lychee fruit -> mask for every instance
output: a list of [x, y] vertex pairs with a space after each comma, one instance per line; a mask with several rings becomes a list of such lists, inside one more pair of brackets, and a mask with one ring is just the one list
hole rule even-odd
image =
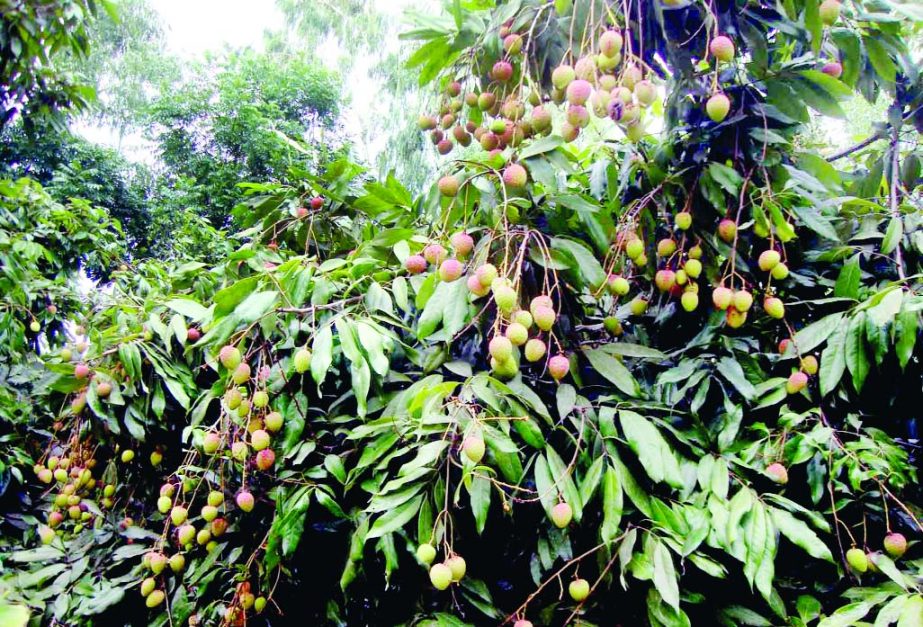
[[886, 535], [883, 541], [884, 548], [888, 555], [895, 559], [898, 559], [903, 556], [907, 549], [907, 540], [901, 533], [891, 532]]
[[590, 583], [585, 579], [579, 578], [571, 581], [568, 587], [569, 594], [574, 601], [579, 603], [583, 601], [588, 597], [590, 590]]
[[858, 574], [864, 573], [868, 570], [869, 562], [868, 558], [865, 552], [861, 549], [854, 547], [846, 551], [846, 559], [851, 569]]
[[420, 255], [412, 255], [405, 258], [404, 266], [407, 271], [412, 274], [419, 274], [423, 272], [427, 269], [428, 264], [425, 258]]
[[841, 4], [839, 0], [824, 0], [819, 7], [819, 16], [823, 24], [830, 27], [838, 21], [840, 14]]
[[445, 590], [452, 584], [452, 571], [446, 564], [442, 563], [432, 565], [429, 572], [430, 581], [437, 590]]
[[776, 297], [766, 297], [763, 302], [763, 309], [771, 318], [778, 319], [784, 318], [785, 314], [785, 309], [783, 301]]
[[557, 504], [552, 508], [551, 515], [552, 520], [556, 527], [563, 529], [569, 525], [572, 519], [573, 513], [571, 506], [567, 502], [562, 502]]
[[477, 464], [483, 459], [486, 449], [484, 439], [477, 435], [471, 435], [466, 437], [462, 445], [462, 450], [465, 455], [472, 463]]
[[718, 92], [711, 95], [706, 104], [706, 112], [708, 116], [713, 122], [718, 123], [722, 122], [727, 116], [730, 110], [730, 100], [725, 94]]
[[584, 105], [590, 97], [592, 90], [592, 86], [588, 81], [581, 79], [573, 80], [567, 87], [566, 92], [566, 97], [569, 103], [573, 105]]
[[505, 335], [514, 346], [523, 346], [528, 340], [528, 331], [526, 327], [517, 322], [513, 322], [505, 329]]
[[815, 375], [818, 371], [819, 365], [816, 357], [812, 355], [808, 355], [801, 359], [800, 364], [801, 370], [810, 376]]
[[575, 80], [576, 76], [575, 70], [570, 65], [559, 65], [552, 73], [552, 83], [558, 90], [564, 90]]
[[568, 358], [565, 356], [560, 354], [551, 357], [548, 363], [548, 371], [552, 378], [559, 381], [565, 377], [569, 371], [570, 365]]
[[503, 173], [503, 181], [505, 185], [513, 189], [520, 189], [524, 187], [528, 180], [527, 170], [519, 164], [514, 163], [507, 166]]
[[492, 68], [492, 75], [494, 79], [500, 82], [508, 82], [513, 77], [513, 66], [509, 63], [505, 61], [497, 61]]
[[735, 56], [735, 47], [731, 39], [723, 35], [719, 35], [711, 40], [709, 44], [709, 51], [718, 61], [725, 62], [729, 62], [733, 60]]
[[720, 310], [727, 310], [730, 306], [732, 302], [734, 294], [732, 290], [723, 286], [715, 287], [712, 293], [712, 300], [715, 307]]
[[459, 181], [454, 175], [447, 175], [440, 178], [437, 184], [438, 189], [443, 196], [450, 197], [454, 197], [457, 195], [459, 188]]
[[439, 244], [434, 243], [426, 246], [423, 251], [423, 257], [429, 264], [438, 265], [445, 259], [447, 254], [445, 248]]
[[780, 485], [785, 485], [788, 481], [788, 475], [786, 467], [780, 463], [776, 462], [769, 465], [765, 471], [767, 476], [774, 482]]
[[457, 232], [451, 236], [450, 243], [457, 257], [463, 258], [470, 254], [474, 247], [474, 240], [467, 232]]
[[798, 393], [806, 387], [808, 382], [808, 375], [803, 372], [798, 371], [792, 373], [789, 377], [786, 383], [786, 392], [791, 395]]
[[431, 564], [434, 560], [437, 553], [435, 548], [430, 543], [423, 543], [418, 546], [416, 552], [416, 556], [419, 561], [424, 564], [427, 565]]
[[245, 512], [250, 512], [254, 507], [255, 501], [253, 495], [247, 491], [243, 491], [238, 493], [235, 500], [238, 507]]
[[273, 467], [275, 460], [275, 452], [271, 449], [267, 448], [259, 451], [256, 456], [255, 462], [258, 469], [265, 471]]
[[773, 249], [762, 251], [758, 259], [758, 264], [761, 270], [765, 272], [769, 272], [777, 265], [781, 262], [781, 256], [779, 252]]
[[843, 67], [841, 63], [833, 61], [835, 62], [829, 62], [823, 65], [821, 71], [825, 74], [834, 78], [839, 79], [842, 75], [843, 71]]
[[457, 259], [446, 259], [440, 266], [438, 272], [440, 279], [445, 282], [450, 282], [454, 281], [460, 277], [463, 271], [463, 266]]
[[453, 555], [445, 561], [446, 566], [450, 569], [452, 576], [452, 581], [457, 582], [463, 578], [466, 572], [466, 561], [460, 555]]
[[617, 30], [607, 30], [599, 37], [599, 49], [602, 54], [610, 58], [615, 58], [621, 54], [621, 50], [624, 42], [621, 33]]

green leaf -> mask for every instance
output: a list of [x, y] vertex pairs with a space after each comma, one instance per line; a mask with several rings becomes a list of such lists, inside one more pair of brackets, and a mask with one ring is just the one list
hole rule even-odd
[[637, 382], [630, 372], [620, 361], [601, 349], [589, 349], [584, 352], [594, 369], [605, 378], [611, 382], [620, 390], [624, 393], [630, 396], [635, 397], [640, 394], [640, 389]]
[[860, 311], [856, 313], [850, 321], [845, 340], [845, 358], [846, 364], [851, 374], [854, 386], [857, 391], [861, 391], [862, 387], [869, 372], [869, 363], [866, 355], [864, 342], [865, 332], [865, 312]]
[[919, 320], [919, 315], [914, 311], [908, 311], [904, 310], [898, 315], [895, 321], [895, 349], [901, 368], [905, 369], [913, 354], [914, 349], [918, 334]]
[[333, 337], [331, 324], [325, 324], [316, 332], [312, 345], [312, 354], [310, 366], [312, 377], [318, 386], [322, 384], [326, 377], [332, 363], [333, 355]]
[[881, 250], [882, 254], [888, 255], [898, 247], [903, 236], [903, 223], [900, 217], [892, 217], [885, 232], [881, 245]]
[[877, 73], [884, 81], [893, 83], [896, 80], [897, 68], [880, 41], [874, 37], [868, 36], [863, 36], [862, 41], [865, 47], [870, 63]]
[[469, 489], [472, 513], [475, 520], [477, 533], [480, 534], [483, 532], [489, 510], [491, 494], [491, 481], [485, 476], [475, 475], [470, 478]]
[[582, 519], [583, 505], [580, 494], [573, 479], [572, 472], [573, 468], [566, 465], [556, 451], [549, 446], [546, 450], [546, 456], [550, 472], [558, 489], [562, 492], [565, 501], [571, 506], [573, 513], [573, 518], [577, 523]]
[[550, 135], [534, 141], [533, 141], [519, 151], [519, 160], [524, 160], [553, 150], [563, 144], [563, 139], [558, 135]]
[[7, 627], [26, 627], [30, 617], [30, 613], [27, 607], [23, 605], [13, 604], [5, 604], [0, 605], [0, 625]]
[[373, 539], [398, 530], [415, 517], [420, 507], [424, 497], [421, 495], [417, 497], [377, 518], [368, 533], [366, 539]]
[[209, 313], [208, 309], [192, 299], [184, 298], [175, 298], [166, 302], [165, 306], [195, 322], [201, 322], [207, 317]]
[[574, 259], [575, 264], [570, 266], [572, 270], [584, 279], [585, 283], [591, 286], [600, 286], [606, 279], [606, 275], [598, 260], [589, 249], [582, 243], [572, 240], [558, 237], [551, 240], [551, 247], [567, 253]]
[[834, 559], [830, 550], [809, 526], [786, 511], [774, 508], [769, 509], [773, 522], [780, 532], [793, 543], [803, 549], [813, 557], [834, 563]]
[[849, 298], [854, 300], [858, 299], [861, 274], [859, 263], [859, 256], [855, 255], [847, 262], [842, 267], [836, 282], [834, 292], [834, 296], [838, 297]]
[[603, 477], [603, 503], [602, 507], [603, 513], [603, 521], [600, 528], [602, 542], [610, 542], [618, 536], [624, 505], [623, 501], [624, 497], [619, 481], [618, 474], [614, 468], [608, 467]]
[[275, 291], [254, 292], [235, 308], [234, 313], [239, 322], [245, 324], [249, 324], [256, 321], [269, 311], [274, 305], [279, 297], [279, 293]]
[[839, 608], [831, 615], [825, 618], [818, 623], [817, 627], [852, 627], [868, 614], [872, 607], [869, 603], [863, 602], [855, 602]]
[[684, 484], [677, 460], [671, 447], [661, 434], [658, 428], [641, 415], [629, 410], [621, 410], [619, 413], [620, 421], [625, 437], [633, 451], [638, 455], [640, 462], [651, 479], [656, 482], [666, 481], [670, 485], [676, 488], [682, 488]]
[[821, 395], [826, 396], [832, 392], [839, 383], [845, 371], [846, 365], [846, 359], [845, 342], [848, 329], [847, 325], [841, 325], [828, 339], [828, 343], [822, 354], [819, 369], [819, 382]]
[[659, 540], [653, 540], [653, 552], [652, 558], [653, 566], [653, 581], [656, 588], [665, 602], [675, 610], [679, 611], [679, 593], [678, 580], [670, 551], [665, 544]]
[[718, 363], [716, 367], [719, 372], [729, 381], [746, 400], [752, 400], [756, 394], [756, 388], [746, 378], [741, 365], [735, 360], [729, 357], [723, 357]]
[[807, 354], [825, 341], [841, 323], [843, 317], [843, 313], [836, 313], [824, 317], [803, 328], [795, 334], [794, 339], [795, 343], [802, 354]]

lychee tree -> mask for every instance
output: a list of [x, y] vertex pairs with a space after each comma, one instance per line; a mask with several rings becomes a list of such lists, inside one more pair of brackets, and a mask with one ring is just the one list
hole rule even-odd
[[[448, 15], [423, 18], [406, 37], [421, 42], [410, 63], [435, 93], [433, 114], [418, 121], [444, 159], [428, 194], [415, 199], [393, 176], [377, 182], [344, 160], [295, 185], [253, 184], [235, 214], [246, 230], [231, 239], [237, 250], [216, 266], [150, 262], [115, 275], [111, 297], [86, 320], [88, 343], [77, 359], [47, 358], [54, 379], [38, 402], [55, 414], [35, 417], [30, 481], [21, 542], [45, 545], [12, 553], [11, 600], [65, 624], [122, 619], [131, 607], [140, 624], [280, 622], [471, 624], [830, 625], [917, 625], [923, 612], [916, 412], [923, 390], [919, 349], [923, 243], [919, 138], [923, 85], [907, 41], [923, 17], [913, 4], [895, 2], [558, 2], [452, 3]], [[887, 122], [870, 139], [831, 155], [801, 145], [800, 129], [813, 118], [840, 114], [840, 101], [855, 94], [892, 101]]]

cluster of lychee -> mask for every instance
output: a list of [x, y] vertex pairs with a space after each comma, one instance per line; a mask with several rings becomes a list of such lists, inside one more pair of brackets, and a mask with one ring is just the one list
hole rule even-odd
[[[539, 295], [531, 299], [528, 310], [519, 308], [520, 295], [509, 278], [498, 276], [494, 264], [484, 263], [473, 274], [474, 280], [469, 280], [469, 287], [475, 298], [486, 296], [489, 288], [498, 312], [497, 324], [493, 337], [489, 340], [488, 347], [491, 370], [500, 378], [512, 378], [519, 370], [521, 348], [523, 357], [531, 364], [545, 359], [548, 344], [540, 337], [544, 333], [550, 333], [558, 317], [551, 296]], [[554, 380], [559, 381], [567, 375], [570, 365], [568, 358], [560, 353], [550, 357], [547, 361], [548, 372]], [[534, 328], [536, 335], [529, 337]]]
[[[31, 316], [29, 323], [29, 330], [34, 334], [40, 333], [42, 329], [42, 324], [37, 316], [29, 312]], [[54, 317], [58, 312], [57, 306], [53, 303], [49, 303], [45, 308], [49, 316]]]
[[39, 482], [58, 492], [52, 497], [45, 524], [39, 526], [38, 531], [42, 544], [50, 544], [62, 531], [77, 535], [87, 526], [94, 523], [95, 517], [87, 501], [98, 502], [103, 508], [112, 508], [116, 487], [112, 482], [108, 484], [96, 478], [93, 472], [97, 462], [93, 454], [93, 447], [88, 445], [78, 445], [65, 452], [50, 456], [34, 465], [33, 470]]
[[[853, 545], [846, 553], [846, 561], [855, 574], [863, 574], [868, 571], [878, 572], [877, 562], [880, 551], [866, 551]], [[884, 538], [882, 544], [885, 553], [893, 559], [899, 559], [907, 552], [908, 544], [906, 537], [898, 532], [889, 532]]]
[[325, 199], [321, 196], [314, 196], [308, 201], [307, 206], [301, 205], [295, 209], [295, 214], [297, 218], [305, 218], [313, 211], [318, 211], [324, 207]]
[[[725, 286], [723, 283], [713, 289], [712, 302], [716, 308], [726, 312], [726, 323], [731, 328], [739, 328], [745, 323], [754, 302], [754, 295], [744, 287], [735, 290]], [[783, 280], [789, 276], [789, 270], [778, 250], [771, 248], [762, 252], [758, 258], [758, 267], [776, 280]], [[767, 289], [762, 302], [763, 309], [769, 317], [778, 320], [785, 317], [785, 306], [782, 300], [776, 296], [771, 289]], [[725, 242], [733, 245], [737, 236], [737, 223], [726, 217], [718, 224], [718, 237]]]
[[449, 242], [452, 249], [453, 256], [449, 257], [448, 252], [442, 244], [435, 242], [428, 244], [420, 254], [414, 254], [407, 257], [404, 262], [404, 268], [411, 274], [416, 275], [427, 271], [430, 266], [434, 267], [440, 279], [445, 282], [452, 282], [460, 278], [464, 271], [464, 263], [474, 248], [474, 240], [468, 233], [461, 231], [451, 235]]
[[450, 551], [443, 561], [433, 564], [437, 556], [437, 549], [431, 543], [421, 543], [416, 550], [417, 559], [424, 565], [429, 567], [429, 575], [432, 585], [438, 590], [445, 590], [453, 583], [459, 583], [466, 574], [467, 567], [465, 559], [456, 553]]
[[[818, 9], [818, 13], [822, 23], [826, 26], [833, 26], [838, 21], [840, 16], [841, 4], [839, 0], [824, 0], [820, 5]], [[831, 77], [839, 79], [843, 72], [843, 66], [839, 60], [834, 59], [825, 63], [821, 67], [821, 71]]]

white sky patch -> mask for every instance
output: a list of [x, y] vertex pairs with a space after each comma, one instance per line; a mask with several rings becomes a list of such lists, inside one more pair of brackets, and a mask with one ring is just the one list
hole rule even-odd
[[226, 44], [235, 47], [251, 47], [258, 51], [263, 51], [264, 35], [265, 30], [278, 30], [284, 27], [284, 19], [274, 0], [151, 0], [151, 4], [161, 15], [166, 31], [168, 51], [190, 59], [210, 50], [221, 50]]

